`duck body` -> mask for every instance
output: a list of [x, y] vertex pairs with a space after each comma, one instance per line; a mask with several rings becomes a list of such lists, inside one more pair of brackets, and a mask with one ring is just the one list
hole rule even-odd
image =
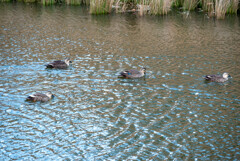
[[120, 73], [119, 78], [131, 78], [129, 79], [136, 78], [140, 78], [144, 76], [146, 71], [146, 68], [142, 68], [139, 72], [139, 70], [132, 69], [123, 71]]
[[222, 77], [221, 75], [208, 75], [204, 76], [204, 79], [207, 81], [215, 82], [219, 82], [222, 83], [227, 81], [230, 76], [228, 73], [223, 73]]
[[67, 59], [63, 61], [61, 60], [54, 61], [46, 65], [47, 68], [53, 68], [60, 69], [64, 69], [68, 68], [71, 62], [69, 59]]
[[39, 101], [42, 102], [46, 102], [52, 99], [54, 96], [51, 92], [47, 92], [46, 94], [38, 93], [36, 93], [27, 97], [26, 100], [27, 101], [31, 101], [35, 102]]

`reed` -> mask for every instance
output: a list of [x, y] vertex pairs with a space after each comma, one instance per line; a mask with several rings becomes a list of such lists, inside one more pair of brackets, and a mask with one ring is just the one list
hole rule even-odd
[[45, 6], [50, 5], [51, 5], [55, 4], [55, 0], [41, 0], [41, 4]]
[[230, 3], [230, 5], [227, 11], [227, 13], [233, 14], [237, 14], [238, 7], [239, 3], [239, 0], [231, 0]]
[[162, 15], [167, 14], [171, 9], [171, 5], [172, 7], [173, 0], [151, 0], [149, 4], [149, 9], [150, 14], [157, 15]]
[[183, 7], [184, 10], [189, 10], [187, 11], [194, 10], [196, 8], [199, 2], [199, 0], [184, 0]]
[[174, 0], [173, 4], [174, 6], [175, 7], [182, 7], [184, 2], [184, 0]]
[[208, 12], [209, 6], [213, 5], [214, 4], [214, 0], [203, 0], [201, 1], [202, 5], [202, 8], [203, 10]]
[[208, 16], [211, 17], [215, 16], [214, 15], [214, 6], [215, 0], [202, 0], [201, 3], [202, 3], [201, 8], [202, 6], [203, 11], [208, 12]]
[[65, 4], [70, 5], [89, 5], [90, 4], [90, 0], [65, 0]]
[[82, 4], [82, 0], [65, 0], [65, 3], [68, 5], [81, 5]]
[[148, 0], [141, 0], [139, 4], [137, 4], [137, 8], [139, 12], [138, 12], [140, 16], [143, 16], [144, 14], [148, 14], [146, 13], [150, 11], [149, 3], [151, 2]]
[[215, 15], [217, 19], [224, 19], [225, 17], [225, 15], [230, 5], [230, 0], [216, 0], [215, 5]]
[[14, 0], [0, 0], [0, 2], [12, 2]]
[[87, 5], [89, 6], [90, 4], [90, 0], [82, 0], [82, 4]]
[[45, 6], [48, 5], [58, 4], [64, 3], [68, 5], [86, 5], [90, 6], [90, 14], [104, 14], [111, 13], [113, 7], [117, 12], [134, 12], [138, 11], [139, 15], [142, 16], [146, 14], [161, 15], [168, 14], [172, 7], [176, 7], [181, 9], [181, 6], [185, 10], [194, 10], [197, 6], [202, 8], [205, 12], [208, 12], [208, 17], [216, 16], [217, 19], [224, 19], [226, 14], [226, 13], [233, 14], [237, 14], [238, 10], [240, 6], [239, 4], [240, 0], [0, 0], [0, 2], [13, 2], [13, 1], [29, 3], [33, 3], [35, 2], [40, 3]]
[[23, 0], [23, 2], [28, 3], [33, 3], [38, 1], [36, 0]]
[[116, 0], [113, 5], [114, 10], [115, 8], [116, 13], [121, 12], [120, 10], [120, 6], [121, 4], [120, 0]]
[[127, 8], [127, 4], [128, 0], [115, 0], [113, 3], [112, 9], [113, 8], [114, 8], [116, 13], [119, 13], [126, 12]]
[[90, 13], [93, 14], [103, 14], [110, 13], [112, 9], [113, 0], [90, 0]]

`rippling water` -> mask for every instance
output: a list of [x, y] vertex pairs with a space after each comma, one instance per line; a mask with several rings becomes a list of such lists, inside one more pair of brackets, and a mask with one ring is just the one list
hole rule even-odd
[[[238, 160], [240, 156], [239, 144], [240, 70], [240, 33], [239, 16], [230, 16], [223, 20], [208, 19], [203, 13], [191, 13], [187, 19], [183, 13], [173, 13], [166, 16], [148, 16], [140, 17], [135, 14], [116, 14], [96, 16], [88, 14], [88, 9], [83, 7], [58, 6], [42, 7], [38, 5], [16, 4], [8, 4], [0, 3], [0, 72], [0, 160], [169, 160]], [[145, 78], [132, 80], [128, 79], [117, 79], [119, 71], [131, 68], [138, 69], [142, 67], [147, 67], [147, 74]], [[55, 98], [49, 102], [43, 103], [34, 103], [24, 102], [27, 96], [36, 92], [44, 92], [50, 90], [55, 94]], [[55, 70], [45, 69], [45, 64], [54, 60], [61, 60], [70, 57], [74, 62], [68, 70]], [[207, 83], [203, 81], [202, 76], [208, 74], [221, 74], [228, 71], [232, 77], [227, 83]]]

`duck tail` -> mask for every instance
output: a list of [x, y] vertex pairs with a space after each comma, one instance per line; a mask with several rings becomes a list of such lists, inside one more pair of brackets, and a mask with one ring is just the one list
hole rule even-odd
[[34, 101], [34, 97], [30, 96], [29, 95], [26, 99], [26, 101]]
[[45, 64], [46, 68], [53, 68], [53, 65], [51, 64], [46, 64], [46, 66]]
[[120, 78], [124, 78], [127, 77], [127, 72], [126, 71], [122, 71], [119, 76]]
[[208, 75], [207, 75], [203, 77], [205, 80], [211, 80], [212, 77]]
[[117, 76], [119, 77], [117, 78], [124, 78], [125, 76], [121, 74]]

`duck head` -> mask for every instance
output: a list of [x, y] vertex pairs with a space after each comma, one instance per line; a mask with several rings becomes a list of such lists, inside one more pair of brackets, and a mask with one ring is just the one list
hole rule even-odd
[[47, 97], [52, 98], [55, 96], [50, 92], [52, 91], [49, 91], [46, 93]]
[[228, 79], [226, 78], [232, 77], [227, 73], [223, 73], [223, 78]]
[[65, 58], [65, 63], [68, 65], [73, 62], [68, 58], [66, 60]]
[[142, 67], [140, 71], [144, 73], [145, 75], [146, 71], [146, 68], [144, 67], [143, 69]]

